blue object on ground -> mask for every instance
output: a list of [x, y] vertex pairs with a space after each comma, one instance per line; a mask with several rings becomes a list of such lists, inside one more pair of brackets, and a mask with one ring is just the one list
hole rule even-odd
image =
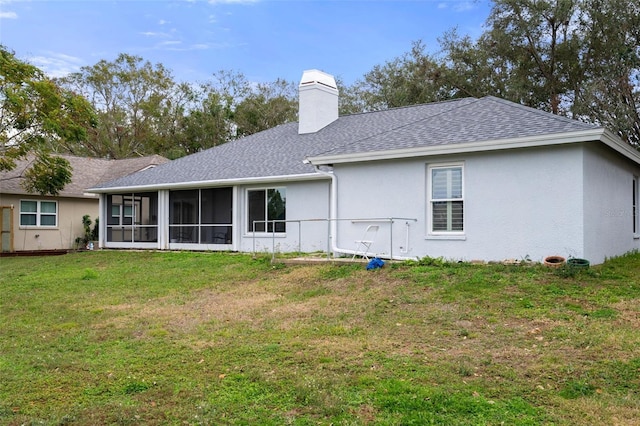
[[367, 270], [371, 270], [379, 268], [382, 268], [384, 265], [384, 261], [381, 259], [377, 257], [371, 259], [368, 264], [366, 268]]

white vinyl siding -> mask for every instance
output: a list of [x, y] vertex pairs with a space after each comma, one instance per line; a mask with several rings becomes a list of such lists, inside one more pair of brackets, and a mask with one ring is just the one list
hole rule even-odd
[[429, 217], [431, 225], [430, 232], [435, 234], [442, 233], [462, 233], [464, 230], [464, 209], [463, 186], [463, 168], [461, 164], [452, 165], [432, 166], [428, 167], [429, 179]]

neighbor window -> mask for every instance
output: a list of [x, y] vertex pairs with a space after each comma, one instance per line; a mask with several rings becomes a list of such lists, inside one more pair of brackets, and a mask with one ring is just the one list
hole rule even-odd
[[25, 200], [20, 200], [20, 226], [49, 227], [57, 227], [57, 202], [53, 201]]
[[463, 169], [462, 165], [444, 165], [442, 166], [431, 166], [428, 168], [429, 178], [429, 201], [431, 229], [431, 233], [459, 233], [464, 231]]
[[282, 187], [271, 188], [248, 191], [248, 228], [249, 232], [271, 232], [282, 233], [286, 232], [286, 224], [284, 221], [286, 218], [286, 188]]

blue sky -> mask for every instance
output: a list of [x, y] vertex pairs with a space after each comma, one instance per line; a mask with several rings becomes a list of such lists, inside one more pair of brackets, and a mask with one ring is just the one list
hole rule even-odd
[[209, 79], [213, 73], [222, 70], [241, 72], [251, 81], [268, 82], [281, 78], [298, 83], [303, 70], [316, 68], [340, 77], [347, 84], [351, 84], [373, 68], [410, 50], [413, 41], [422, 40], [430, 53], [438, 50], [437, 38], [455, 26], [460, 33], [478, 37], [490, 10], [490, 0], [184, 0], [139, 0], [119, 1], [97, 0], [72, 1], [66, 0], [0, 0], [0, 43], [14, 51], [18, 57], [36, 65], [52, 76], [59, 76], [96, 63], [101, 59], [114, 60], [120, 52], [137, 55], [153, 63], [162, 63], [180, 81], [195, 82]]

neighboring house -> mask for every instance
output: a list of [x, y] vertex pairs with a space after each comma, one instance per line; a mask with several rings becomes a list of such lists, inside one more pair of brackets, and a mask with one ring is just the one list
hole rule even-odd
[[464, 260], [544, 259], [549, 254], [585, 258], [593, 263], [640, 248], [640, 227], [637, 213], [640, 154], [605, 129], [491, 97], [471, 98], [338, 117], [338, 93], [333, 76], [313, 70], [304, 72], [299, 88], [299, 123], [286, 124], [92, 188], [101, 197], [101, 246], [129, 248], [255, 251], [328, 251], [338, 254], [352, 254], [366, 229], [373, 224], [379, 227], [368, 253], [393, 258], [441, 257]]
[[22, 175], [32, 161], [32, 157], [17, 162], [17, 166], [13, 171], [0, 173], [0, 206], [1, 216], [0, 229], [2, 236], [1, 252], [45, 250], [61, 250], [75, 248], [75, 239], [84, 235], [82, 217], [88, 214], [93, 222], [98, 217], [99, 201], [97, 194], [89, 193], [85, 189], [169, 161], [162, 156], [152, 156], [118, 160], [110, 160], [60, 155], [69, 161], [72, 168], [72, 181], [55, 197], [28, 193], [21, 187]]

